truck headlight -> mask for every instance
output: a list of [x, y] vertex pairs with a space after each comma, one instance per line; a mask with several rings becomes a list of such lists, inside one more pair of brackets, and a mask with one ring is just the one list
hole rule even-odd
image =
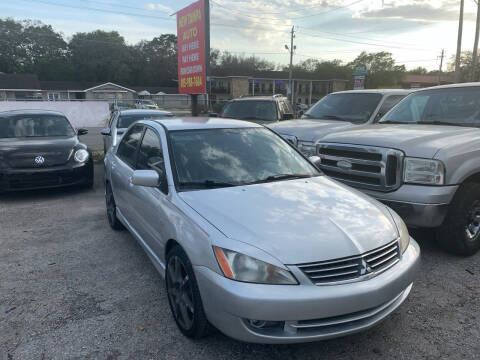
[[307, 157], [313, 156], [316, 155], [316, 145], [312, 142], [307, 142], [299, 141], [298, 144], [298, 149]]
[[75, 161], [79, 162], [80, 163], [84, 163], [88, 160], [89, 156], [89, 152], [83, 149], [80, 149], [75, 152], [74, 157]]
[[441, 161], [428, 159], [414, 158], [404, 158], [404, 182], [409, 183], [423, 184], [430, 185], [444, 185], [445, 175], [445, 169], [444, 165]]
[[410, 243], [410, 237], [408, 229], [405, 223], [402, 219], [396, 212], [389, 208], [387, 208], [391, 215], [393, 219], [399, 234], [399, 245], [402, 255], [408, 247]]
[[294, 285], [298, 284], [293, 275], [288, 271], [271, 264], [262, 261], [234, 251], [221, 248], [214, 246], [213, 248], [217, 261], [224, 275], [230, 279], [244, 282], [281, 285]]

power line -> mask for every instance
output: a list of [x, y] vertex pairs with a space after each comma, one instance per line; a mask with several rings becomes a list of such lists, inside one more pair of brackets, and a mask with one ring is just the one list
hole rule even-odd
[[[366, 0], [357, 0], [349, 4], [342, 6], [336, 7], [332, 9], [324, 11], [317, 13], [306, 15], [291, 17], [285, 19], [285, 15], [283, 18], [271, 18], [263, 16], [259, 16], [251, 15], [250, 13], [246, 13], [239, 10], [230, 8], [215, 1], [211, 0], [211, 2], [218, 6], [227, 10], [230, 12], [237, 12], [242, 13], [245, 15], [239, 14], [237, 15], [241, 16], [251, 18], [266, 20], [271, 20], [285, 22], [285, 20], [295, 20], [300, 19], [316, 16], [323, 15], [335, 11], [342, 9], [347, 8], [358, 3], [365, 1]], [[278, 13], [283, 15], [285, 13]]]

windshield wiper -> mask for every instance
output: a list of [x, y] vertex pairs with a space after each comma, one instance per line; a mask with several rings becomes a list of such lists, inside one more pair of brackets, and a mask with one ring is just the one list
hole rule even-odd
[[238, 184], [231, 183], [227, 182], [220, 182], [212, 180], [204, 180], [206, 181], [190, 182], [181, 182], [178, 184], [182, 187], [197, 188], [214, 188], [227, 187], [231, 187], [238, 186]]
[[272, 121], [271, 119], [261, 118], [253, 116], [248, 116], [250, 117], [244, 117], [239, 119], [242, 120], [253, 120], [268, 121]]
[[347, 120], [342, 118], [335, 115], [322, 115], [321, 118], [324, 119], [338, 120], [343, 121], [347, 121]]
[[387, 121], [380, 121], [379, 124], [418, 124], [415, 122], [405, 122], [389, 120], [385, 120]]
[[248, 183], [248, 184], [252, 184], [267, 183], [267, 182], [285, 180], [292, 179], [309, 178], [315, 175], [299, 174], [281, 174], [279, 175], [272, 175], [265, 178]]

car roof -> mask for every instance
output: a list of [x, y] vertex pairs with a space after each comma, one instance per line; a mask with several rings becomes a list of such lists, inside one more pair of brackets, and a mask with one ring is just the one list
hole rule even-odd
[[278, 96], [274, 97], [273, 95], [271, 96], [253, 96], [236, 98], [229, 101], [245, 101], [258, 100], [262, 100], [275, 101], [280, 99], [284, 99], [287, 97], [282, 96]]
[[480, 87], [480, 82], [471, 82], [469, 83], [459, 83], [443, 85], [436, 86], [425, 88], [419, 89], [416, 91], [423, 91], [439, 89], [457, 88], [472, 87]]
[[66, 117], [63, 113], [56, 111], [51, 110], [35, 109], [21, 109], [19, 110], [12, 110], [4, 111], [0, 112], [0, 116], [17, 115], [57, 115], [61, 116]]
[[153, 114], [151, 115], [160, 114], [173, 114], [169, 111], [164, 110], [144, 109], [129, 109], [125, 110], [119, 110], [121, 116], [122, 115], [134, 115], [139, 114], [137, 115]]
[[180, 117], [178, 118], [174, 118], [151, 120], [142, 120], [137, 123], [143, 123], [149, 125], [161, 125], [169, 131], [181, 130], [212, 129], [222, 129], [245, 128], [262, 128], [263, 126], [250, 122], [238, 120], [220, 118], [200, 117]]
[[363, 89], [361, 90], [350, 90], [342, 91], [331, 93], [331, 94], [352, 93], [370, 93], [386, 95], [392, 94], [396, 94], [400, 95], [402, 94], [407, 95], [417, 90], [418, 89]]

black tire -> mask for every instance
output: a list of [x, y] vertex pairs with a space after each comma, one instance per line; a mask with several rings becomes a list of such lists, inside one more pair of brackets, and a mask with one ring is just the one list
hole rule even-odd
[[480, 247], [480, 184], [474, 183], [465, 183], [460, 186], [452, 202], [449, 207], [446, 218], [444, 222], [437, 232], [437, 240], [442, 247], [449, 252], [463, 256], [470, 256], [479, 251]]
[[112, 229], [117, 231], [124, 230], [124, 226], [123, 225], [119, 220], [117, 216], [117, 212], [116, 205], [112, 189], [111, 188], [110, 184], [107, 183], [105, 187], [105, 195], [106, 207], [107, 217], [109, 224]]
[[205, 314], [200, 294], [192, 266], [186, 254], [181, 247], [176, 246], [171, 249], [167, 255], [166, 263], [167, 263], [165, 280], [167, 295], [172, 315], [180, 331], [187, 337], [195, 339], [201, 338], [209, 334], [211, 330], [211, 326], [208, 321]]

